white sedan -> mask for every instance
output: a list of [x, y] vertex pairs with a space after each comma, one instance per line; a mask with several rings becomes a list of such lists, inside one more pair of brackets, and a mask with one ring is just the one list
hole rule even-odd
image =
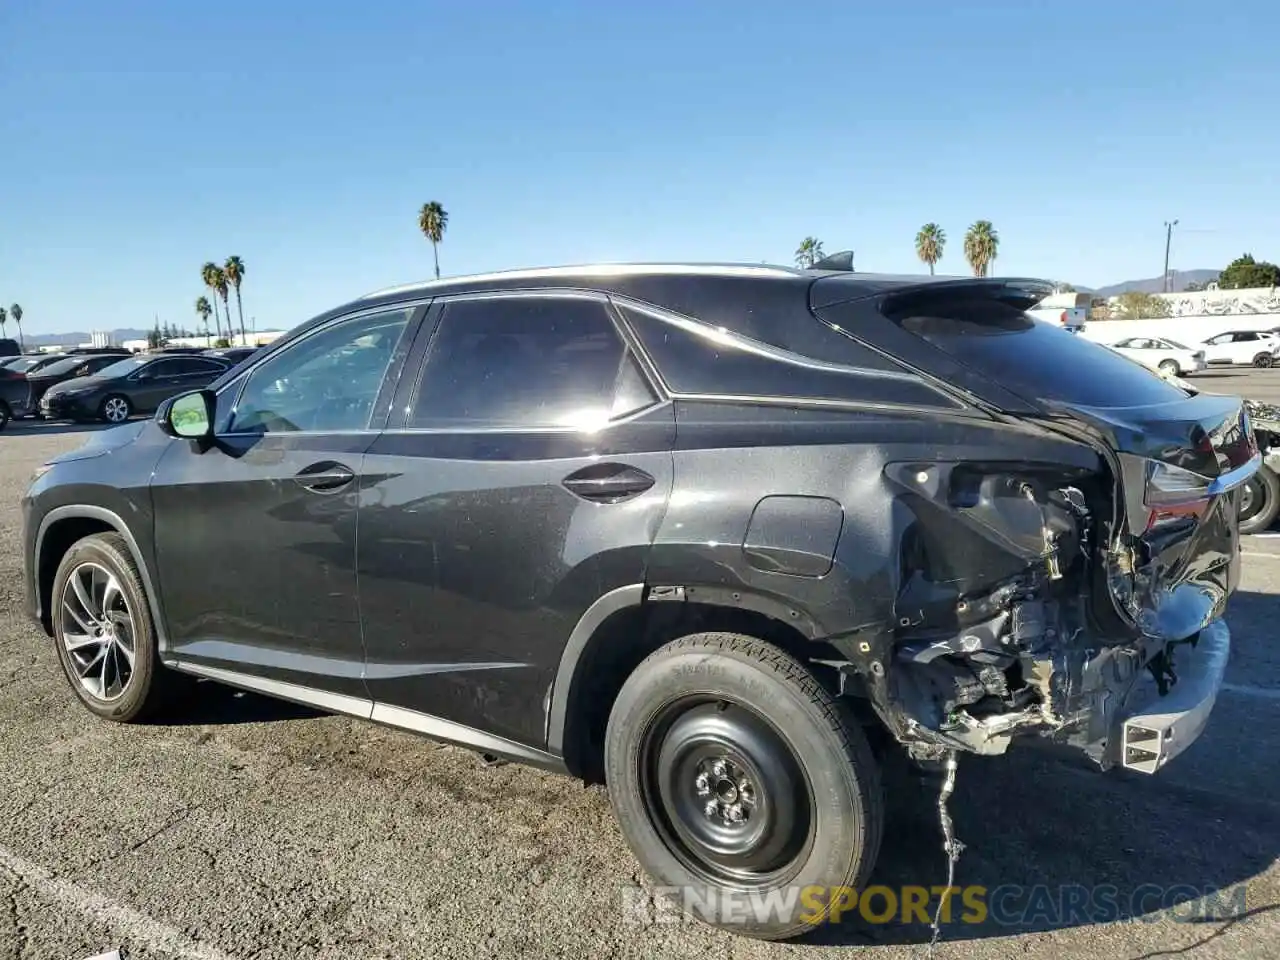
[[1180, 343], [1164, 338], [1132, 337], [1111, 345], [1112, 349], [1152, 369], [1167, 375], [1181, 376], [1201, 371], [1206, 368], [1205, 350], [1194, 350]]

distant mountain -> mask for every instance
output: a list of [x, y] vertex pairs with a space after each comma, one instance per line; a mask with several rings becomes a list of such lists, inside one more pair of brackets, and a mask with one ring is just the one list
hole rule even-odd
[[[1105, 298], [1133, 291], [1149, 293], [1163, 293], [1163, 279], [1159, 277], [1126, 281], [1093, 290], [1093, 296]], [[1181, 292], [1191, 283], [1203, 284], [1216, 279], [1221, 271], [1205, 269], [1190, 270], [1174, 272], [1172, 279], [1173, 292]]]

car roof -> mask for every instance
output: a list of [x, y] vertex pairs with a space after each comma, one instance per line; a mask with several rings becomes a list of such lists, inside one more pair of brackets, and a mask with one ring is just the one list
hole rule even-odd
[[764, 263], [684, 262], [607, 262], [508, 270], [421, 281], [373, 291], [298, 324], [268, 348], [272, 353], [319, 325], [342, 316], [439, 296], [507, 291], [556, 290], [589, 290], [652, 304], [758, 340], [777, 342], [770, 334], [793, 317], [832, 305], [927, 285], [953, 285], [959, 288], [1030, 286], [1037, 301], [1052, 291], [1052, 283], [1041, 279], [969, 277], [859, 273], [841, 269], [808, 269]]
[[940, 275], [859, 273], [839, 270], [805, 269], [773, 264], [698, 262], [606, 262], [599, 263], [506, 270], [416, 282], [382, 289], [363, 295], [357, 302], [408, 298], [421, 295], [446, 294], [525, 287], [579, 287], [607, 291], [644, 285], [646, 281], [666, 281], [684, 277], [691, 281], [740, 280], [770, 281], [805, 288], [821, 279], [838, 278], [850, 296], [869, 295], [888, 289], [932, 283], [972, 282], [973, 278]]

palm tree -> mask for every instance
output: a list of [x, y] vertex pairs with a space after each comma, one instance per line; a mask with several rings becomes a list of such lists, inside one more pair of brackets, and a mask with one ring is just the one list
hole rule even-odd
[[9, 309], [9, 314], [18, 326], [18, 336], [20, 352], [24, 352], [22, 331], [21, 324], [23, 313], [22, 307], [18, 304], [14, 302]]
[[936, 223], [931, 222], [924, 225], [919, 231], [916, 237], [916, 251], [918, 258], [929, 266], [930, 275], [934, 275], [935, 266], [942, 256], [946, 241], [946, 235], [944, 229]]
[[3, 339], [5, 335], [5, 326], [7, 318], [7, 314], [4, 308], [0, 306], [0, 339]]
[[824, 254], [822, 242], [815, 237], [807, 236], [800, 244], [795, 253], [795, 263], [802, 269], [810, 268], [815, 263], [823, 258]]
[[981, 277], [988, 276], [990, 267], [996, 258], [1000, 238], [989, 220], [980, 220], [973, 223], [967, 231], [964, 242], [964, 254], [973, 270], [974, 276]]
[[237, 306], [240, 323], [240, 332], [242, 341], [247, 342], [243, 317], [240, 288], [247, 269], [243, 261], [239, 256], [233, 255], [227, 258], [223, 268], [226, 279], [234, 289], [237, 300]]
[[215, 290], [222, 301], [223, 311], [227, 324], [227, 342], [232, 345], [235, 335], [230, 318], [229, 309], [229, 287], [225, 270], [216, 267], [213, 276]]
[[[222, 272], [214, 262], [205, 262], [201, 269], [202, 281], [212, 294], [217, 294], [217, 278]], [[221, 326], [216, 304], [216, 295], [213, 300], [213, 312], [217, 337], [221, 340]], [[231, 322], [228, 315], [228, 324]]]
[[201, 296], [195, 300], [195, 311], [200, 317], [203, 326], [207, 344], [209, 340], [208, 321], [213, 309], [207, 297]]
[[435, 275], [438, 280], [440, 275], [438, 256], [438, 245], [442, 242], [448, 221], [448, 214], [440, 203], [434, 201], [423, 204], [419, 214], [418, 225], [424, 236], [433, 244], [433, 253], [435, 264]]

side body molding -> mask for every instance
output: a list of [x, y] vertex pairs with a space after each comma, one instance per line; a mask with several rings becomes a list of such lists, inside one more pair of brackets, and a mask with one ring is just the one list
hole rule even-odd
[[162, 655], [168, 651], [169, 643], [161, 610], [158, 593], [150, 571], [135, 537], [124, 519], [111, 510], [94, 505], [70, 504], [52, 509], [41, 519], [35, 542], [35, 581], [29, 586], [35, 595], [35, 608], [38, 616], [44, 617], [39, 579], [43, 557], [45, 536], [50, 528], [60, 521], [68, 519], [90, 519], [104, 522], [124, 538], [144, 585], [157, 639], [159, 650]]

